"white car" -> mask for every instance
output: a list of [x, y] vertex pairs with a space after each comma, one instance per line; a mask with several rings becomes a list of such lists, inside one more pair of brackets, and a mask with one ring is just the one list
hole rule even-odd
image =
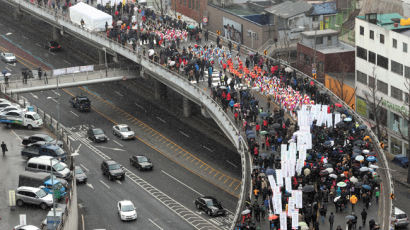
[[127, 200], [122, 200], [124, 201], [119, 201], [117, 205], [118, 211], [118, 213], [122, 221], [135, 220], [137, 219], [137, 214], [136, 209], [134, 205], [131, 201]]
[[1, 52], [0, 55], [1, 59], [7, 63], [11, 63], [16, 62], [16, 58], [14, 54], [13, 53], [9, 53]]
[[18, 225], [14, 227], [13, 230], [39, 230], [41, 229], [33, 225]]
[[0, 108], [0, 112], [3, 113], [10, 111], [17, 110], [21, 110], [21, 107], [17, 104], [12, 104], [12, 105]]
[[133, 139], [135, 138], [135, 134], [134, 131], [131, 130], [128, 125], [124, 124], [121, 124], [113, 126], [113, 135], [117, 136], [124, 140], [125, 139]]

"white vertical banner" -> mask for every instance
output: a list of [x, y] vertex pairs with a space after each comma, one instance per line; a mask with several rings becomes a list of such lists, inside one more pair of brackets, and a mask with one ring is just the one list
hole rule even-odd
[[335, 117], [334, 122], [335, 125], [341, 121], [341, 114], [339, 113], [335, 113]]
[[292, 190], [291, 181], [291, 177], [285, 177], [285, 184], [286, 186], [285, 187], [287, 192], [291, 192]]
[[273, 175], [268, 175], [268, 180], [272, 189], [275, 187], [276, 187], [275, 177], [274, 179]]
[[278, 194], [274, 197], [274, 208], [275, 214], [280, 214], [282, 211], [282, 203], [281, 196], [282, 195]]
[[283, 230], [287, 230], [287, 219], [286, 212], [281, 212], [280, 215], [280, 229]]
[[302, 191], [298, 190], [297, 192], [297, 196], [295, 197], [297, 197], [297, 201], [296, 206], [297, 208], [301, 208], [303, 207], [302, 196]]
[[292, 221], [292, 229], [298, 229], [299, 223], [299, 215], [298, 210], [294, 210], [291, 215]]
[[326, 120], [327, 126], [328, 128], [333, 127], [333, 125], [332, 114], [330, 113], [329, 112], [326, 116]]
[[276, 169], [276, 173], [277, 183], [279, 186], [283, 186], [283, 181], [282, 170], [280, 169]]
[[294, 209], [294, 198], [290, 197], [289, 196], [288, 202], [288, 206], [287, 215], [290, 216], [291, 216], [292, 213]]

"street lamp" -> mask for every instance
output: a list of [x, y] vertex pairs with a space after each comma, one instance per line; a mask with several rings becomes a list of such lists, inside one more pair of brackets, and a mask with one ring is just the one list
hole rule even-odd
[[56, 228], [56, 224], [55, 226], [56, 220], [56, 212], [55, 207], [56, 209], [55, 204], [54, 184], [53, 165], [53, 160], [57, 160], [57, 158], [53, 157], [51, 159], [50, 157], [51, 174], [52, 193], [53, 210], [53, 230], [57, 229]]

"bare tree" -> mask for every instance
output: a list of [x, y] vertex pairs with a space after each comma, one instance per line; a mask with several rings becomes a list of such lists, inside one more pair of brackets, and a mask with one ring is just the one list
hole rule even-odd
[[164, 12], [166, 9], [166, 7], [164, 3], [164, 0], [154, 0], [153, 2], [156, 9], [160, 11], [161, 13], [162, 18], [164, 16]]
[[[404, 105], [405, 109], [403, 110], [401, 110], [401, 115], [405, 122], [405, 124], [407, 127], [407, 134], [404, 133], [401, 129], [400, 125], [398, 125], [399, 131], [401, 135], [402, 139], [403, 139], [409, 143], [410, 143], [410, 129], [408, 126], [409, 123], [410, 125], [410, 97], [409, 99], [410, 91], [410, 79], [408, 78], [406, 78], [405, 85], [404, 83], [406, 89], [405, 94]], [[408, 167], [407, 183], [410, 183], [410, 167]], [[410, 150], [408, 149], [405, 150], [407, 151], [406, 154], [408, 159], [410, 159]], [[407, 107], [407, 111], [406, 109]]]
[[356, 94], [356, 91], [357, 87], [355, 87], [353, 91], [354, 92], [349, 95], [347, 87], [347, 83], [346, 83], [349, 76], [346, 70], [349, 67], [341, 57], [342, 56], [338, 56], [339, 61], [341, 68], [341, 72], [337, 74], [335, 74], [336, 83], [335, 88], [335, 94], [349, 105], [351, 104]]

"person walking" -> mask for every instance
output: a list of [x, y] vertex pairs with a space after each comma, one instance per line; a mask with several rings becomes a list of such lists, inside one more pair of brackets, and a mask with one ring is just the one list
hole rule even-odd
[[352, 207], [352, 212], [354, 212], [354, 208], [358, 200], [358, 198], [354, 195], [353, 194], [350, 198], [350, 202]]
[[[329, 217], [330, 230], [334, 229], [333, 228], [334, 220], [334, 215], [332, 211]], [[338, 228], [340, 227], [339, 225]]]
[[1, 145], [1, 149], [2, 149], [3, 156], [5, 156], [6, 151], [8, 151], [6, 144], [5, 145], [4, 140]]
[[266, 214], [266, 210], [264, 204], [261, 204], [260, 207], [260, 212], [263, 220], [264, 219], [265, 219]]
[[44, 83], [47, 84], [48, 84], [47, 72], [44, 72]]
[[380, 193], [380, 191], [378, 187], [376, 187], [375, 190], [375, 194], [376, 204], [378, 204]]
[[366, 222], [367, 214], [366, 210], [364, 208], [362, 212], [361, 211], [362, 223], [363, 228], [364, 227]]
[[40, 66], [38, 69], [38, 76], [39, 80], [41, 80], [42, 74], [42, 69]]
[[321, 218], [321, 222], [324, 223], [327, 211], [327, 209], [323, 203], [319, 211]]

